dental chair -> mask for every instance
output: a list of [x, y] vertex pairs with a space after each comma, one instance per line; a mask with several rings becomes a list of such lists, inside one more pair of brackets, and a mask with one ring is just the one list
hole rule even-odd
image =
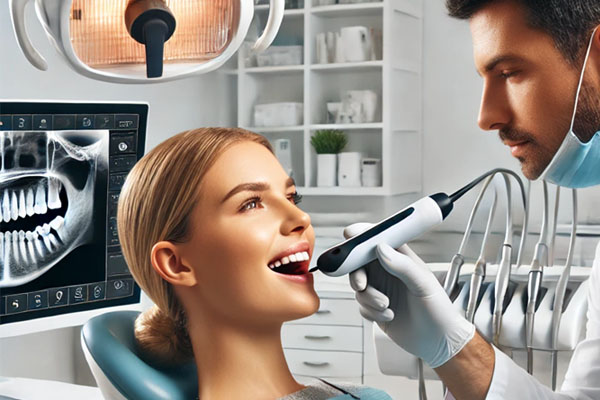
[[195, 399], [198, 393], [196, 365], [192, 363], [168, 369], [155, 367], [143, 361], [135, 343], [134, 334], [134, 321], [140, 313], [135, 311], [119, 311], [106, 313], [92, 318], [84, 324], [81, 333], [81, 344], [85, 357], [104, 398], [108, 400], [143, 400], [148, 399], [183, 400]]

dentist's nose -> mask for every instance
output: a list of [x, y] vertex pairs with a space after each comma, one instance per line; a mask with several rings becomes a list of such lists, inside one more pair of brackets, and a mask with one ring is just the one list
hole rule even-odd
[[481, 129], [487, 131], [500, 129], [510, 123], [511, 116], [509, 104], [505, 92], [501, 89], [493, 85], [489, 82], [484, 82], [484, 84], [478, 120], [478, 124]]
[[294, 204], [288, 201], [286, 206], [284, 209], [285, 217], [281, 227], [282, 231], [282, 234], [287, 235], [294, 233], [303, 233], [311, 224], [311, 220], [309, 215]]

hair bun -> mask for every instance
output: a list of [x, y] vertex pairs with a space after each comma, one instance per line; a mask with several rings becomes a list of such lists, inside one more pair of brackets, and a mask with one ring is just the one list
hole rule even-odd
[[154, 305], [153, 307], [140, 314], [136, 319], [134, 327], [136, 342], [140, 353], [140, 357], [145, 361], [153, 365], [166, 367], [185, 363], [193, 359], [193, 352], [190, 340], [185, 326], [179, 324], [172, 318]]

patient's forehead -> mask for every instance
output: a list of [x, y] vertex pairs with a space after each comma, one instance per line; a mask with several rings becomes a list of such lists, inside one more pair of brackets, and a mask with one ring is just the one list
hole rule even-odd
[[228, 147], [223, 153], [219, 155], [215, 162], [207, 172], [201, 185], [200, 199], [215, 205], [220, 204], [228, 192], [240, 184], [260, 182], [267, 183], [273, 186], [283, 186], [288, 179], [287, 175], [272, 152], [263, 145], [249, 141], [244, 141]]

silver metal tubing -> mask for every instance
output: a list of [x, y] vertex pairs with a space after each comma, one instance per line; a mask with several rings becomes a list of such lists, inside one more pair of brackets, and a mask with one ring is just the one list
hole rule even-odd
[[495, 190], [494, 193], [492, 203], [490, 209], [482, 243], [479, 257], [475, 265], [475, 270], [471, 277], [469, 296], [467, 304], [466, 319], [473, 323], [475, 312], [477, 308], [477, 303], [483, 282], [485, 281], [487, 263], [486, 262], [485, 255], [495, 213], [497, 202], [497, 193]]
[[425, 383], [423, 367], [423, 361], [422, 359], [418, 359], [418, 378], [419, 384], [418, 386], [419, 400], [427, 400], [426, 388]]
[[[570, 277], [577, 230], [578, 209], [577, 200], [577, 192], [574, 188], [572, 191], [572, 222], [568, 252], [564, 268], [557, 283], [553, 305], [552, 320], [552, 382], [552, 389], [556, 391], [557, 377], [558, 351], [558, 340], [560, 325], [568, 282]], [[557, 192], [561, 189], [557, 187]]]
[[556, 190], [554, 208], [554, 213], [553, 217], [552, 230], [550, 236], [550, 240], [548, 248], [549, 252], [548, 260], [549, 266], [553, 266], [555, 259], [554, 255], [555, 247], [556, 232], [557, 228], [558, 216], [560, 201], [560, 187], [557, 185]]
[[525, 318], [526, 328], [527, 364], [527, 369], [528, 373], [533, 374], [533, 335], [534, 329], [535, 311], [537, 307], [537, 301], [541, 286], [544, 266], [548, 264], [547, 234], [548, 226], [548, 184], [543, 180], [543, 188], [544, 202], [541, 231], [540, 236], [535, 248], [534, 257], [532, 261], [528, 279], [528, 299]]

